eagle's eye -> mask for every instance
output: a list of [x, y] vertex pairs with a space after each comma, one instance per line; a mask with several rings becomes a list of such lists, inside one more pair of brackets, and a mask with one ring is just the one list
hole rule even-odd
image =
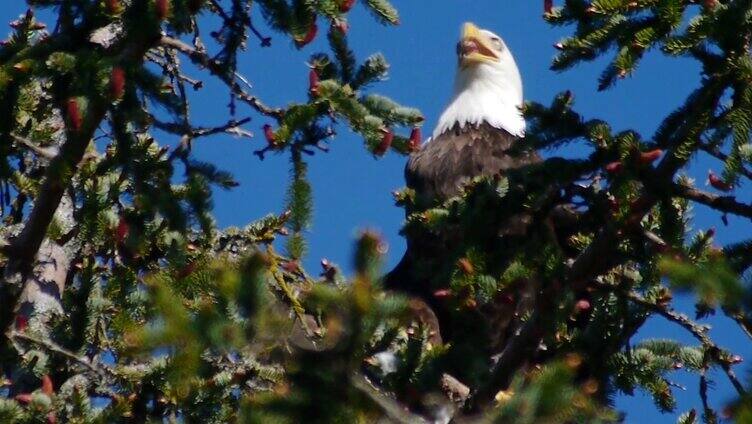
[[504, 45], [500, 38], [498, 37], [491, 37], [491, 42], [496, 50], [501, 51], [503, 51], [504, 47]]

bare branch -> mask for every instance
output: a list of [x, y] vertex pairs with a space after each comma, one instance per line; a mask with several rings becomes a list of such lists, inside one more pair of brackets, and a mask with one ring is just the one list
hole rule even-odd
[[30, 140], [24, 137], [20, 136], [16, 134], [11, 134], [11, 137], [17, 142], [25, 146], [41, 157], [50, 160], [54, 158], [58, 152], [56, 148], [50, 147], [41, 147], [37, 145]]
[[283, 110], [269, 107], [264, 104], [256, 97], [245, 92], [233, 76], [228, 75], [219, 62], [211, 58], [203, 52], [201, 52], [183, 41], [167, 36], [163, 36], [161, 40], [161, 45], [166, 48], [174, 49], [188, 56], [194, 64], [206, 68], [209, 72], [222, 80], [236, 97], [264, 115], [279, 119], [283, 116]]
[[675, 189], [678, 196], [700, 203], [720, 211], [752, 219], [752, 205], [741, 203], [735, 200], [735, 196], [722, 196], [699, 190], [695, 188], [681, 185], [677, 185]]
[[387, 416], [396, 423], [405, 424], [419, 423], [426, 424], [429, 422], [423, 418], [408, 411], [394, 400], [385, 395], [380, 392], [369, 383], [364, 376], [357, 374], [351, 378], [351, 382], [354, 387], [369, 398], [382, 409]]
[[221, 133], [225, 133], [236, 136], [247, 137], [251, 137], [254, 135], [249, 131], [239, 127], [251, 121], [250, 116], [239, 120], [231, 120], [224, 124], [214, 127], [192, 127], [186, 132], [183, 124], [171, 122], [164, 122], [154, 118], [153, 123], [154, 127], [173, 134], [186, 135], [192, 139], [209, 136]]

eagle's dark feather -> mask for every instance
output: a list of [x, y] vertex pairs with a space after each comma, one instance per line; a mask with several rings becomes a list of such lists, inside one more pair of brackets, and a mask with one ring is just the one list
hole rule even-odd
[[478, 176], [491, 176], [497, 174], [503, 175], [510, 170], [540, 162], [540, 157], [533, 151], [512, 151], [513, 144], [519, 139], [502, 129], [498, 129], [484, 123], [479, 126], [467, 126], [463, 129], [456, 127], [451, 131], [447, 131], [424, 145], [421, 150], [411, 155], [405, 170], [405, 176], [408, 187], [415, 190], [419, 205], [426, 205], [440, 203], [458, 194], [463, 184]]
[[[520, 140], [502, 129], [498, 129], [486, 124], [478, 126], [456, 127], [425, 144], [421, 150], [411, 155], [405, 169], [405, 175], [408, 187], [415, 190], [415, 205], [408, 213], [418, 212], [438, 205], [461, 192], [462, 186], [477, 176], [506, 175], [509, 171], [539, 163], [541, 159], [535, 151], [519, 149], [515, 144]], [[433, 295], [434, 291], [447, 283], [446, 276], [438, 269], [451, 260], [450, 247], [456, 245], [464, 234], [453, 234], [408, 236], [406, 253], [396, 268], [385, 277], [384, 283], [386, 288], [403, 292], [422, 298], [435, 310], [441, 323], [441, 331], [445, 337], [452, 338], [448, 311]], [[528, 289], [509, 287], [518, 294], [516, 305], [488, 305], [484, 314], [492, 319], [486, 323], [496, 329], [491, 337], [493, 348], [498, 348], [505, 340], [506, 332], [513, 315], [529, 298]], [[527, 231], [530, 221], [530, 216], [517, 215], [508, 220], [502, 233], [520, 236]]]

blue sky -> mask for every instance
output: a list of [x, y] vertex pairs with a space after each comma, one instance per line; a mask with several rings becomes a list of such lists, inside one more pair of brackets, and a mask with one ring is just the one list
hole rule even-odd
[[[470, 20], [501, 35], [514, 54], [523, 77], [526, 99], [548, 104], [556, 93], [569, 89], [575, 94], [576, 109], [587, 118], [597, 117], [607, 120], [615, 130], [634, 129], [648, 138], [663, 118], [680, 104], [699, 81], [699, 66], [687, 59], [668, 59], [655, 52], [649, 53], [636, 73], [605, 93], [596, 92], [597, 78], [605, 63], [601, 60], [560, 74], [548, 70], [555, 51], [552, 45], [568, 33], [568, 28], [551, 28], [543, 21], [541, 1], [453, 0], [426, 2], [394, 0], [401, 15], [400, 27], [383, 28], [357, 3], [350, 15], [350, 43], [360, 60], [377, 51], [383, 52], [391, 64], [389, 79], [370, 89], [422, 110], [426, 118], [424, 134], [429, 134], [450, 94], [455, 68], [455, 46], [461, 24]], [[403, 254], [404, 241], [398, 234], [404, 212], [395, 206], [390, 192], [403, 186], [404, 157], [391, 153], [376, 161], [364, 148], [361, 138], [342, 127], [330, 144], [332, 152], [309, 158], [309, 173], [315, 196], [314, 224], [309, 233], [310, 251], [305, 265], [312, 271], [318, 270], [318, 261], [325, 256], [349, 269], [354, 235], [362, 228], [377, 228], [389, 243], [388, 266], [395, 264]], [[214, 197], [218, 226], [243, 225], [267, 213], [283, 211], [289, 165], [286, 155], [269, 155], [263, 162], [251, 153], [265, 144], [260, 127], [268, 122], [241, 106], [237, 117], [253, 116], [247, 128], [260, 135], [254, 139], [236, 139], [225, 135], [196, 141], [193, 152], [197, 158], [212, 162], [233, 173], [241, 185], [234, 190], [217, 192]], [[253, 83], [253, 92], [268, 104], [281, 106], [294, 101], [306, 101], [308, 67], [304, 64], [312, 52], [327, 51], [323, 21], [318, 39], [298, 52], [287, 38], [270, 32], [257, 14], [255, 21], [262, 32], [273, 37], [272, 47], [261, 49], [253, 38], [238, 68]], [[700, 405], [697, 390], [698, 378], [678, 372], [676, 381], [688, 390], [676, 390], [679, 403], [676, 414], [660, 415], [646, 396], [618, 397], [616, 406], [627, 413], [626, 422], [675, 422], [675, 415]], [[195, 94], [192, 113], [198, 124], [209, 125], [226, 122], [228, 94], [224, 87], [205, 78], [205, 88]], [[698, 206], [694, 229], [717, 227], [717, 241], [722, 244], [747, 238], [752, 228], [748, 222], [732, 218], [725, 228], [717, 216]], [[711, 335], [723, 346], [747, 357], [752, 351], [748, 338], [722, 318], [708, 320], [713, 327]], [[695, 341], [677, 327], [655, 317], [639, 332], [638, 338], [671, 337], [695, 345]], [[717, 383], [710, 399], [718, 407], [735, 394], [723, 375], [712, 374]], [[8, 21], [26, 9], [22, 0], [0, 2], [0, 21]], [[709, 160], [694, 160], [690, 173], [702, 184], [709, 168], [720, 169], [720, 164]], [[679, 298], [676, 306], [692, 314], [692, 299]], [[750, 199], [749, 186], [742, 186], [737, 195], [743, 202]], [[748, 380], [744, 367], [736, 367], [741, 379]], [[579, 150], [568, 149], [567, 156], [578, 156]]]

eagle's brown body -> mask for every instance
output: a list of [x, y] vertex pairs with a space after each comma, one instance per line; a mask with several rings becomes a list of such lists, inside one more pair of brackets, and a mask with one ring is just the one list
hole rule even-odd
[[[408, 187], [416, 191], [415, 207], [407, 213], [418, 212], [439, 205], [450, 198], [460, 194], [463, 185], [478, 176], [505, 176], [510, 171], [538, 163], [542, 160], [535, 151], [521, 151], [514, 146], [518, 139], [502, 129], [498, 129], [486, 124], [476, 126], [456, 127], [425, 144], [421, 150], [411, 155], [405, 169], [405, 175]], [[448, 282], [447, 270], [454, 266], [457, 259], [452, 254], [452, 248], [460, 244], [465, 235], [461, 231], [449, 234], [408, 236], [406, 253], [396, 268], [385, 277], [385, 288], [401, 291], [421, 298], [436, 311], [445, 341], [452, 338], [451, 313], [446, 310], [446, 302], [435, 297], [435, 291], [443, 289]], [[499, 349], [506, 338], [507, 330], [515, 312], [519, 310], [520, 302], [530, 300], [526, 288], [510, 287], [517, 295], [513, 304], [506, 303], [485, 305], [481, 313], [494, 334], [490, 335], [491, 349]], [[487, 235], [488, 240], [498, 239], [501, 233], [521, 236], [526, 232], [530, 221], [529, 217], [517, 215], [510, 219], [502, 231]]]
[[458, 194], [463, 184], [478, 176], [492, 176], [496, 174], [503, 175], [510, 170], [540, 162], [540, 157], [533, 151], [512, 152], [513, 145], [518, 139], [502, 129], [498, 129], [484, 123], [479, 126], [467, 126], [463, 129], [457, 127], [442, 134], [424, 145], [421, 150], [411, 155], [405, 170], [405, 176], [408, 187], [416, 191], [419, 206], [429, 203], [438, 204]]

